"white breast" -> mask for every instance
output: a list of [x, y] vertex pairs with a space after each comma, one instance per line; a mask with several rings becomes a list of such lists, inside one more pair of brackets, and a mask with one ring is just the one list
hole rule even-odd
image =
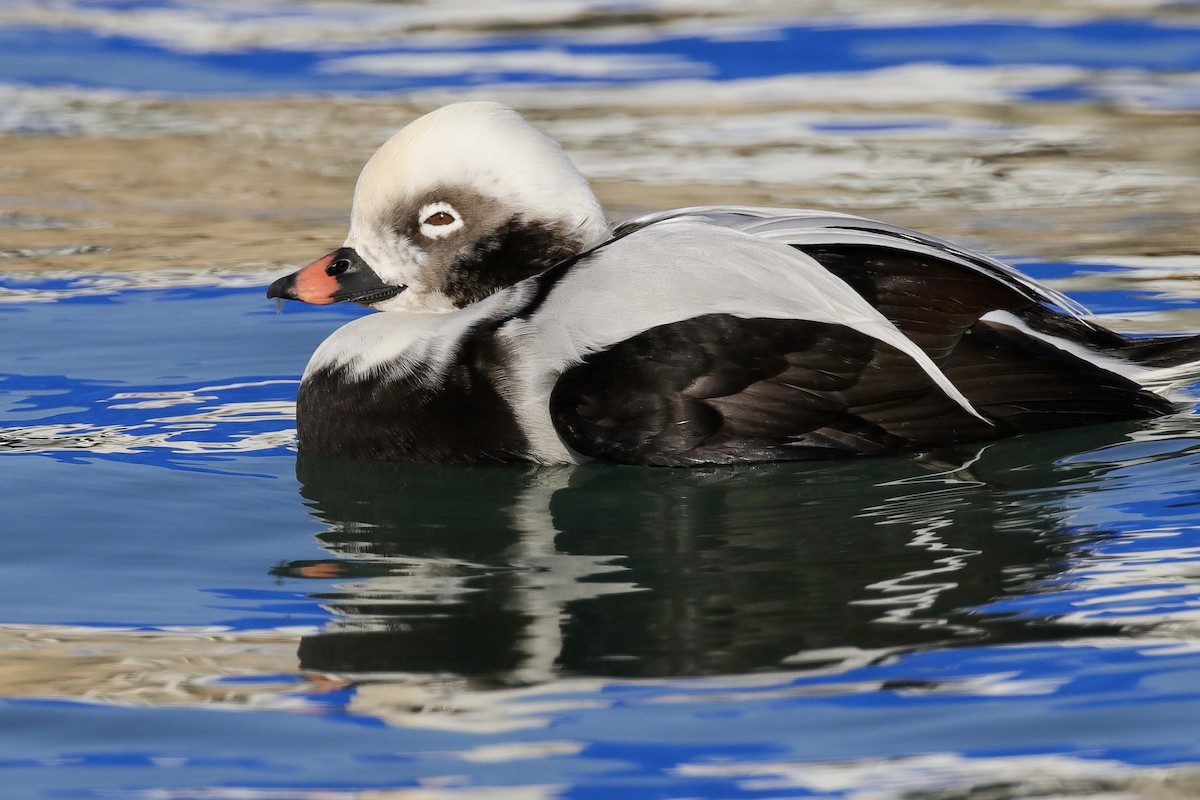
[[526, 281], [465, 308], [447, 313], [388, 312], [371, 314], [348, 323], [334, 332], [314, 352], [305, 370], [304, 377], [323, 367], [347, 367], [351, 377], [376, 377], [409, 370], [418, 365], [433, 376], [443, 373], [456, 357], [463, 336], [484, 320], [503, 318], [524, 305], [536, 287]]

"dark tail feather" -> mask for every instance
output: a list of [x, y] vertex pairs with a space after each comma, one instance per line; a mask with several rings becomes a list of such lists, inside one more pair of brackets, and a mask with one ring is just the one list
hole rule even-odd
[[1200, 363], [1200, 335], [1185, 335], [1127, 339], [1127, 344], [1121, 348], [1121, 354], [1132, 362], [1151, 368], [1176, 367], [1191, 363]]
[[1195, 400], [1194, 391], [1188, 388], [1200, 382], [1200, 335], [1139, 338], [1127, 338], [1122, 346], [1110, 352], [1136, 368], [1142, 370], [1141, 374], [1131, 376], [1146, 388], [1175, 401]]
[[1178, 392], [1200, 381], [1200, 335], [1179, 335], [1138, 338], [1129, 337], [1075, 317], [1036, 304], [1017, 312], [1018, 316], [1034, 331], [1075, 344], [1098, 355], [1106, 355], [1128, 365], [1128, 369], [1115, 368], [1116, 372], [1165, 397], [1181, 400], [1191, 397]]

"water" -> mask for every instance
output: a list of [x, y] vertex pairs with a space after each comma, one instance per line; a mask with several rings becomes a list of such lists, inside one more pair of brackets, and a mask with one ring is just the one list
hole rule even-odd
[[1008, 254], [1124, 331], [1200, 330], [1196, 312], [1197, 10], [1194, 4], [981, 4], [969, 15], [952, 5], [847, 3], [674, 5], [665, 0], [621, 6], [507, 3], [464, 9], [410, 4], [8, 3], [0, 13], [0, 332], [0, 780], [5, 797], [276, 798], [826, 798], [1193, 797], [1200, 795], [1200, 491], [1200, 432], [1192, 407], [1158, 420], [1049, 434], [916, 457], [737, 469], [450, 467], [346, 463], [296, 457], [293, 438], [296, 380], [314, 346], [358, 309], [275, 307], [261, 296], [267, 281], [340, 242], [354, 174], [375, 144], [416, 112], [461, 95], [514, 101], [566, 145], [615, 213], [707, 201], [791, 203], [868, 212]]

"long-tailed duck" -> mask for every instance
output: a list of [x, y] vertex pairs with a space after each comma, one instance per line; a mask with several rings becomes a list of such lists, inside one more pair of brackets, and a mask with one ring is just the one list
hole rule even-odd
[[367, 162], [355, 189], [350, 230], [344, 246], [270, 285], [267, 296], [319, 303], [354, 301], [381, 311], [346, 324], [318, 347], [303, 375], [297, 403], [298, 445], [307, 452], [386, 460], [580, 462], [592, 459], [651, 465], [720, 464], [918, 451], [1064, 427], [1161, 415], [1173, 409], [1168, 390], [1200, 376], [1200, 337], [1128, 338], [1084, 320], [1076, 303], [1003, 263], [918, 232], [845, 214], [768, 208], [702, 207], [652, 214], [610, 228], [592, 189], [559, 147], [506, 106], [475, 102], [447, 106], [408, 124]]

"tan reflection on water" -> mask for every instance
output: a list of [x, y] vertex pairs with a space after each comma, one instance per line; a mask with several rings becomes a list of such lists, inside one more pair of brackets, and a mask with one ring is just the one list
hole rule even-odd
[[[0, 625], [0, 696], [151, 707], [203, 706], [321, 712], [299, 695], [343, 688], [342, 682], [319, 675], [304, 675], [299, 682], [263, 680], [261, 676], [293, 674], [299, 632], [132, 631], [26, 625]], [[1200, 772], [1191, 767], [1141, 767], [1068, 755], [967, 758], [945, 752], [904, 757], [826, 762], [685, 761], [667, 769], [682, 778], [727, 778], [747, 791], [834, 790], [865, 792], [912, 800], [967, 796], [1003, 787], [1004, 797], [1136, 797], [1148, 800], [1187, 800], [1200, 789]], [[490, 736], [546, 728], [556, 715], [602, 709], [601, 680], [573, 679], [542, 687], [477, 691], [452, 678], [404, 681], [396, 678], [357, 685], [349, 711], [382, 719], [391, 725]], [[509, 787], [425, 787], [341, 792], [326, 790], [214, 790], [205, 797], [372, 798], [402, 800], [545, 800], [561, 796], [564, 787], [534, 783]], [[809, 694], [879, 691], [875, 682], [799, 688], [785, 674], [770, 673], [692, 681], [699, 696], [680, 695], [659, 700], [652, 696], [639, 702], [726, 703], [760, 702]], [[585, 742], [541, 739], [491, 744], [482, 738], [477, 747], [429, 754], [471, 763], [528, 762], [533, 768], [546, 758], [579, 755]], [[996, 693], [996, 686], [972, 687], [964, 684], [953, 691]], [[220, 680], [239, 677], [258, 678], [249, 684]], [[154, 797], [176, 797], [171, 789], [162, 789]], [[180, 797], [201, 796], [188, 789]]]
[[0, 697], [54, 699], [138, 706], [155, 706], [212, 704], [263, 707], [300, 707], [302, 703], [288, 699], [288, 693], [316, 689], [315, 684], [303, 685], [291, 681], [240, 683], [223, 683], [220, 679], [295, 674], [295, 650], [301, 634], [281, 631], [143, 631], [80, 627], [25, 625], [0, 625]]
[[[860, 78], [814, 78], [806, 84], [781, 86], [768, 82], [734, 88], [686, 82], [673, 90], [496, 91], [479, 94], [511, 102], [562, 143], [593, 182], [612, 217], [681, 205], [733, 203], [825, 208], [861, 213], [953, 238], [995, 254], [1058, 258], [1077, 256], [1193, 256], [1199, 251], [1195, 231], [1200, 215], [1200, 112], [1153, 111], [1116, 105], [1011, 103], [999, 91], [1010, 77], [988, 73], [951, 86], [935, 68]], [[424, 96], [413, 99], [160, 100], [66, 95], [49, 115], [75, 134], [0, 135], [0, 272], [280, 268], [308, 261], [342, 242], [356, 172], [377, 145], [414, 116], [458, 96]], [[1162, 278], [1195, 286], [1195, 260], [1181, 273]], [[29, 93], [13, 89], [11, 102], [31, 104]], [[894, 91], [917, 82], [922, 91]]]

